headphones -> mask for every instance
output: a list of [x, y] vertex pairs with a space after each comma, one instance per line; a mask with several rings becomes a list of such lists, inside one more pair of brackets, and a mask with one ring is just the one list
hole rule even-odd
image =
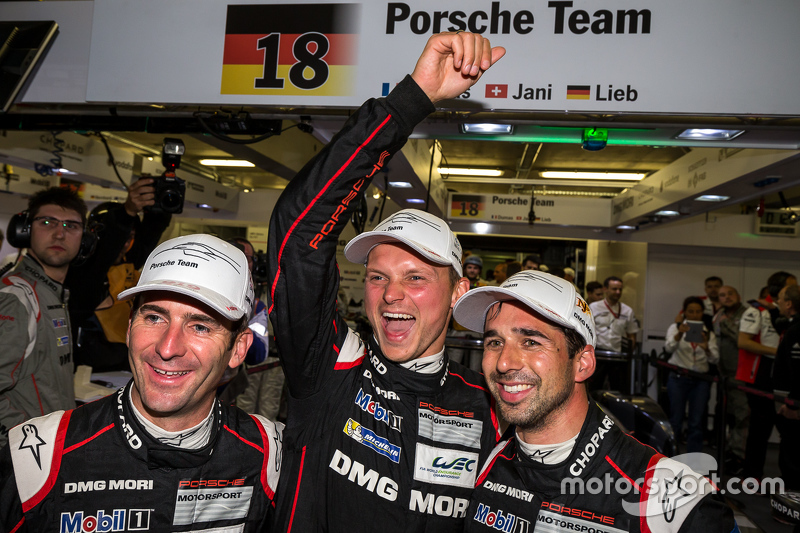
[[[9, 244], [20, 249], [25, 248], [29, 248], [31, 244], [31, 234], [32, 218], [28, 210], [13, 215], [10, 220], [8, 225], [6, 237]], [[96, 232], [98, 224], [91, 222], [84, 227], [78, 254], [72, 261], [73, 264], [79, 264], [85, 261], [94, 251], [96, 247], [98, 239]]]

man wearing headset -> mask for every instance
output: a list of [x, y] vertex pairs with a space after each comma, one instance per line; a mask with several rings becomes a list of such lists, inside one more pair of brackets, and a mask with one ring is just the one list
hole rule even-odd
[[68, 292], [63, 286], [70, 264], [80, 253], [84, 236], [87, 208], [77, 194], [67, 189], [55, 187], [38, 192], [30, 198], [27, 212], [18, 228], [10, 228], [8, 240], [17, 246], [28, 248], [28, 253], [0, 282], [0, 336], [2, 343], [0, 354], [0, 448], [6, 444], [9, 429], [26, 420], [58, 410], [74, 408], [72, 345], [67, 307]]

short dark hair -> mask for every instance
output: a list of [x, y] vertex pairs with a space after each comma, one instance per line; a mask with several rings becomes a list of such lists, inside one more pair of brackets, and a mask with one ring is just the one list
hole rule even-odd
[[604, 280], [603, 285], [606, 289], [607, 288], [609, 287], [610, 282], [614, 281], [622, 283], [622, 279], [616, 276], [609, 276]]
[[448, 270], [449, 281], [451, 290], [454, 290], [456, 286], [462, 277], [457, 272], [454, 267], [450, 266]]
[[710, 276], [704, 280], [704, 285], [710, 282], [715, 281], [719, 282], [720, 284], [724, 284], [723, 280], [720, 277], [716, 276]]
[[701, 309], [704, 309], [704, 303], [702, 299], [698, 297], [694, 296], [689, 296], [684, 300], [683, 304], [683, 308], [684, 313], [685, 313], [689, 305], [694, 303], [699, 305]]
[[791, 302], [792, 307], [796, 312], [800, 312], [800, 286], [796, 285], [790, 285], [786, 287], [785, 296], [786, 299]]
[[525, 257], [522, 262], [523, 266], [526, 262], [530, 261], [538, 265], [542, 263], [541, 258], [539, 254], [530, 254]]
[[786, 281], [790, 278], [795, 277], [794, 275], [789, 273], [785, 271], [779, 271], [774, 273], [769, 277], [767, 281], [767, 285], [769, 288], [769, 294], [774, 300], [778, 295], [781, 289], [786, 285]]
[[597, 281], [591, 281], [586, 284], [585, 289], [587, 294], [603, 288], [603, 285]]
[[228, 240], [229, 243], [235, 246], [244, 252], [245, 250], [241, 248], [245, 245], [249, 245], [255, 252], [255, 248], [250, 241], [245, 238], [241, 237], [235, 237]]
[[76, 211], [81, 216], [81, 221], [85, 226], [87, 213], [87, 206], [77, 193], [69, 188], [57, 187], [51, 187], [51, 188], [40, 190], [30, 197], [28, 204], [28, 211], [31, 219], [37, 216], [40, 209], [46, 205], [56, 205], [64, 209]]
[[506, 273], [508, 277], [513, 275], [522, 271], [522, 264], [516, 261], [511, 261], [513, 262], [508, 263], [506, 269]]

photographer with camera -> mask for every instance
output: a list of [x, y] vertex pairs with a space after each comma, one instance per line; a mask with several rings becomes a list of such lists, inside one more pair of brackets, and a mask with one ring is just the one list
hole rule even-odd
[[180, 139], [165, 138], [162, 150], [162, 163], [166, 170], [159, 176], [142, 175], [128, 187], [128, 193], [125, 203], [105, 202], [95, 207], [89, 215], [88, 224], [98, 240], [96, 250], [83, 262], [74, 266], [67, 275], [65, 286], [71, 290], [70, 313], [72, 335], [75, 340], [75, 365], [91, 365], [94, 371], [120, 370], [128, 368], [125, 334], [130, 307], [128, 303], [116, 301], [116, 297], [121, 291], [134, 286], [138, 280], [138, 273], [151, 251], [155, 248], [171, 221], [171, 215], [182, 212], [186, 182], [174, 176], [185, 147]]
[[[244, 366], [247, 376], [247, 385], [245, 390], [236, 397], [236, 406], [248, 413], [261, 415], [273, 420], [277, 420], [285, 381], [285, 377], [276, 354], [269, 354], [269, 323], [266, 304], [258, 296], [255, 301], [254, 314], [248, 325], [253, 332], [254, 339], [245, 359]], [[235, 238], [228, 241], [244, 252], [255, 284], [266, 281], [265, 254], [255, 252], [254, 248], [248, 240], [243, 238]]]
[[119, 302], [116, 297], [119, 293], [136, 285], [140, 270], [150, 252], [155, 248], [171, 221], [171, 214], [149, 207], [155, 204], [153, 178], [143, 177], [130, 186], [130, 191], [125, 203], [106, 202], [94, 207], [89, 216], [89, 223], [95, 226], [99, 241], [96, 252], [85, 264], [75, 269], [74, 275], [68, 277], [77, 305], [75, 311], [71, 312], [73, 331], [76, 344], [74, 352], [76, 365], [89, 365], [96, 371], [127, 370], [128, 363], [125, 333], [130, 312], [130, 302]]

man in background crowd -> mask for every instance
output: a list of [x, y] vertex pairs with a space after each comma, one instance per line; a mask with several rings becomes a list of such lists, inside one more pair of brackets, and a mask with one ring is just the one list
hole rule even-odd
[[[620, 301], [623, 291], [623, 281], [614, 275], [604, 279], [604, 299], [590, 304], [590, 308], [596, 325], [597, 343], [597, 348], [608, 351], [624, 354], [629, 357], [636, 343], [636, 335], [639, 330], [638, 324], [631, 307]], [[595, 388], [603, 388], [607, 377], [609, 389], [625, 392], [629, 391], [630, 385], [624, 381], [627, 374], [626, 361], [607, 361], [598, 361], [592, 385]]]
[[[768, 393], [773, 390], [772, 375], [774, 358], [780, 339], [773, 326], [769, 312], [762, 306], [755, 307], [747, 305], [740, 322], [738, 341], [739, 356], [736, 379]], [[776, 413], [774, 400], [755, 394], [746, 394], [750, 411], [743, 469], [743, 476], [762, 479], [769, 438], [773, 430]]]
[[469, 281], [470, 285], [470, 289], [486, 285], [486, 281], [480, 278], [482, 272], [483, 262], [481, 257], [473, 254], [471, 254], [463, 261], [464, 275]]
[[[482, 350], [468, 347], [461, 348], [452, 348], [448, 350], [448, 354], [451, 360], [465, 365], [475, 371], [480, 372], [481, 368]], [[470, 290], [479, 287], [489, 285], [486, 281], [480, 279], [480, 275], [482, 267], [482, 259], [478, 256], [471, 254], [464, 261], [463, 265], [464, 271], [464, 276], [470, 281]], [[464, 327], [451, 318], [451, 327], [448, 333], [448, 338], [474, 340], [481, 338], [478, 334]]]
[[596, 281], [591, 281], [586, 284], [585, 291], [586, 297], [585, 299], [588, 304], [603, 300], [605, 295], [604, 291], [603, 286], [600, 282]]
[[780, 434], [779, 467], [786, 487], [800, 487], [800, 457], [797, 452], [800, 448], [800, 409], [797, 404], [800, 400], [800, 288], [795, 284], [786, 286], [779, 292], [776, 302], [779, 313], [787, 319], [787, 328], [780, 341], [774, 363], [774, 382], [775, 392], [786, 395], [796, 403], [792, 406], [783, 403], [778, 411], [775, 422]]
[[732, 424], [727, 442], [728, 454], [726, 460], [728, 473], [734, 474], [742, 468], [745, 454], [745, 446], [749, 421], [748, 416], [749, 409], [745, 393], [735, 386], [740, 383], [735, 378], [737, 371], [739, 359], [739, 332], [742, 317], [747, 307], [742, 304], [738, 291], [734, 288], [729, 286], [722, 286], [719, 291], [719, 299], [721, 307], [713, 318], [714, 331], [718, 340], [720, 357], [718, 365], [720, 374], [726, 378], [727, 408], [729, 416], [732, 420]]
[[[279, 412], [285, 377], [277, 356], [269, 356], [269, 323], [266, 304], [260, 299], [256, 297], [253, 316], [249, 322], [249, 327], [253, 332], [254, 340], [247, 353], [244, 366], [247, 374], [247, 383], [246, 388], [236, 399], [236, 405], [247, 413], [258, 414], [272, 420], [277, 420]], [[248, 239], [240, 238], [235, 238], [230, 241], [244, 252], [247, 259], [249, 271], [253, 274], [255, 266], [255, 249]]]
[[22, 214], [20, 234], [9, 239], [15, 246], [27, 248], [27, 254], [3, 279], [0, 285], [0, 338], [2, 342], [0, 353], [0, 447], [6, 445], [8, 430], [30, 418], [75, 407], [73, 376], [72, 342], [67, 305], [70, 293], [63, 285], [72, 261], [79, 255], [84, 237], [87, 208], [77, 194], [66, 188], [53, 187], [36, 193], [29, 200], [27, 212]]
[[522, 263], [523, 265], [523, 270], [538, 270], [541, 263], [541, 258], [539, 254], [530, 254], [524, 258]]

